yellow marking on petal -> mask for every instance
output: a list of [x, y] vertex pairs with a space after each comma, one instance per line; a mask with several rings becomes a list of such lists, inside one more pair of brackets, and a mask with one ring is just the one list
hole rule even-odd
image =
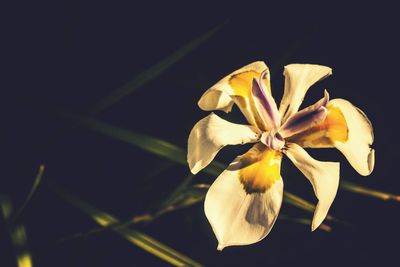
[[261, 73], [251, 70], [247, 71], [233, 75], [229, 80], [229, 83], [233, 89], [234, 95], [241, 96], [246, 98], [251, 96], [252, 83], [253, 79], [254, 79], [258, 80], [261, 74]]
[[328, 112], [326, 117], [324, 121], [317, 125], [313, 127], [295, 135], [288, 138], [287, 141], [298, 144], [303, 147], [311, 147], [316, 148], [329, 147], [333, 147], [335, 142], [346, 142], [348, 139], [348, 128], [347, 123], [344, 116], [339, 107], [333, 105], [328, 103], [327, 108]]
[[[249, 122], [251, 124], [257, 127], [262, 130], [267, 130], [267, 127], [258, 112], [252, 97], [252, 83], [253, 79], [259, 80], [261, 73], [253, 70], [250, 70], [230, 76], [229, 83], [233, 91], [233, 98], [238, 106]], [[267, 85], [268, 90], [270, 90], [269, 79]]]
[[261, 144], [257, 144], [255, 147], [241, 157], [240, 161], [246, 166], [241, 168], [239, 172], [239, 178], [245, 189], [248, 194], [255, 193], [260, 193], [264, 192], [268, 189], [279, 179], [281, 179], [280, 172], [282, 153], [278, 151], [272, 150]]
[[348, 140], [348, 127], [345, 118], [343, 114], [340, 110], [339, 107], [332, 105], [328, 105], [328, 114], [326, 120], [325, 118], [325, 123], [327, 131], [327, 136], [333, 141], [335, 141], [344, 142]]

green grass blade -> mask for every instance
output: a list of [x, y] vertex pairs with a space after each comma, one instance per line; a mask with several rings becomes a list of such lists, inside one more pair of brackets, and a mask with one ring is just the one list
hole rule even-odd
[[12, 215], [13, 211], [13, 207], [11, 202], [7, 196], [5, 195], [0, 194], [0, 210], [6, 222], [6, 223], [10, 223], [10, 219]]
[[[130, 226], [135, 224], [142, 223], [146, 223], [150, 222], [167, 213], [175, 211], [198, 203], [204, 200], [207, 191], [210, 185], [206, 184], [196, 184], [191, 186], [185, 185], [185, 188], [180, 188], [178, 194], [176, 189], [165, 202], [161, 204], [159, 209], [152, 213], [147, 213], [135, 216], [129, 220], [115, 223], [107, 226], [99, 228], [97, 227], [85, 232], [79, 232], [69, 236], [60, 239], [55, 243], [61, 243], [66, 241], [75, 239], [80, 238], [85, 238], [93, 234], [97, 234], [108, 230], [117, 229]], [[182, 185], [188, 183], [187, 179], [185, 179]]]
[[84, 126], [94, 130], [100, 133], [116, 139], [136, 146], [141, 149], [159, 156], [181, 164], [186, 164], [186, 154], [184, 150], [175, 145], [160, 139], [137, 133], [118, 127], [102, 122], [98, 120], [86, 117], [81, 117], [79, 118], [75, 116], [75, 118], [80, 120]]
[[[63, 115], [74, 120], [78, 120], [82, 122], [84, 126], [97, 132], [105, 135], [131, 144], [143, 150], [187, 166], [186, 155], [186, 151], [183, 149], [173, 144], [161, 139], [137, 133], [118, 127], [109, 124], [96, 119], [69, 114], [65, 114]], [[300, 197], [285, 191], [284, 201], [299, 208], [307, 211], [313, 213], [315, 206]], [[225, 164], [215, 161], [214, 161], [203, 171], [211, 175], [217, 176], [226, 168]]]
[[[302, 224], [308, 226], [310, 226], [312, 222], [311, 221], [309, 218], [295, 218], [280, 214], [278, 218], [278, 219], [283, 220], [291, 221], [292, 222]], [[318, 228], [320, 230], [327, 232], [332, 232], [332, 227], [326, 224], [322, 223]]]
[[190, 173], [177, 187], [170, 195], [161, 205], [161, 207], [165, 207], [170, 205], [175, 202], [175, 200], [180, 194], [186, 190], [193, 179], [194, 177], [194, 175]]
[[133, 79], [120, 88], [116, 90], [93, 106], [94, 107], [90, 110], [90, 114], [95, 114], [106, 109], [119, 101], [130, 94], [138, 88], [144, 85], [148, 82], [154, 79], [180, 60], [197, 47], [203, 43], [207, 40], [225, 24], [221, 24], [202, 35], [179, 49], [169, 56], [165, 58], [153, 66], [134, 76]]
[[163, 244], [151, 237], [139, 231], [131, 229], [125, 226], [115, 227], [109, 227], [113, 225], [119, 224], [119, 220], [116, 217], [98, 209], [74, 196], [68, 193], [58, 186], [51, 185], [51, 188], [62, 198], [69, 203], [73, 205], [88, 215], [98, 224], [103, 227], [108, 227], [119, 234], [130, 242], [165, 261], [175, 266], [202, 266], [201, 264], [195, 261], [173, 249]]
[[16, 253], [16, 261], [18, 267], [32, 267], [33, 265], [32, 255], [27, 247], [27, 238], [26, 231], [24, 225], [20, 224], [13, 224], [11, 220], [13, 213], [13, 206], [11, 202], [7, 196], [0, 195], [0, 212], [4, 218], [6, 223], [7, 228], [10, 235], [13, 246]]
[[21, 215], [33, 196], [42, 180], [43, 175], [45, 168], [45, 167], [43, 164], [39, 166], [39, 169], [34, 179], [34, 181], [30, 191], [21, 207], [20, 208], [15, 214], [13, 221], [16, 221]]
[[311, 213], [313, 213], [315, 209], [315, 205], [314, 205], [306, 200], [291, 193], [286, 191], [284, 191], [284, 198], [286, 201], [288, 203], [292, 205], [302, 209]]
[[347, 191], [372, 197], [380, 199], [386, 201], [392, 200], [393, 201], [399, 201], [400, 203], [400, 195], [397, 195], [375, 190], [346, 181], [341, 181], [340, 183], [340, 187]]
[[[113, 91], [107, 96], [101, 99], [85, 112], [89, 115], [94, 115], [110, 107], [142, 86], [159, 76], [196, 48], [206, 41], [211, 37], [226, 24], [226, 22], [217, 26], [179, 49], [169, 56], [158, 62], [158, 63], [136, 75], [128, 82], [123, 86]], [[63, 131], [50, 138], [47, 146], [50, 147], [59, 139], [68, 135], [68, 132]], [[78, 127], [82, 122], [76, 119], [75, 124], [71, 125], [71, 130]]]
[[174, 192], [171, 196], [161, 207], [154, 217], [157, 217], [163, 214], [184, 208], [198, 203], [204, 200], [210, 185], [206, 184], [194, 184], [196, 185], [188, 186], [184, 189], [180, 189], [179, 192]]

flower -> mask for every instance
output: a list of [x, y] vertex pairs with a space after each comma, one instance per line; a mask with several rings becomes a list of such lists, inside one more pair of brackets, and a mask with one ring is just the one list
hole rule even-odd
[[336, 148], [343, 154], [358, 173], [365, 176], [372, 172], [374, 165], [373, 135], [372, 125], [364, 113], [348, 101], [341, 99], [329, 100], [329, 93], [325, 90], [324, 97], [313, 105], [298, 111], [306, 92], [316, 82], [332, 74], [331, 68], [325, 66], [308, 64], [292, 64], [284, 67], [285, 82], [284, 91], [279, 110], [271, 93], [269, 69], [264, 62], [258, 61], [245, 66], [222, 79], [204, 93], [198, 103], [199, 107], [205, 111], [220, 110], [229, 113], [235, 103], [251, 125], [233, 124], [212, 113], [198, 122], [191, 131], [188, 142], [188, 161], [191, 171], [194, 175], [207, 166], [224, 146], [251, 143], [255, 143], [249, 151], [238, 157], [221, 173], [208, 190], [204, 205], [205, 213], [219, 242], [218, 250], [234, 245], [248, 245], [259, 241], [267, 236], [277, 218], [283, 198], [283, 182], [280, 173], [282, 156], [286, 155], [311, 183], [315, 194], [318, 200], [310, 229], [314, 231], [324, 220], [335, 197], [339, 183], [339, 163], [319, 161], [311, 157], [303, 148]]

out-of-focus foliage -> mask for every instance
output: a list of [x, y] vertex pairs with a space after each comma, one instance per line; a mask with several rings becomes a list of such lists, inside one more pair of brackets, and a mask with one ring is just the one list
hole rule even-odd
[[397, 195], [384, 192], [361, 186], [348, 181], [343, 181], [342, 179], [340, 186], [344, 189], [351, 192], [379, 199], [387, 201], [390, 200], [396, 201], [400, 201], [400, 195]]
[[207, 40], [219, 30], [223, 25], [223, 23], [195, 39], [179, 49], [169, 56], [163, 59], [156, 64], [134, 76], [133, 78], [122, 87], [115, 90], [109, 95], [101, 100], [93, 106], [90, 110], [90, 114], [95, 114], [106, 109], [111, 106], [115, 104], [122, 99], [127, 96], [140, 87], [144, 85], [148, 82], [156, 78], [167, 70], [193, 50]]
[[16, 254], [16, 261], [18, 267], [32, 267], [33, 263], [32, 256], [27, 246], [27, 236], [25, 228], [23, 224], [19, 223], [14, 223], [11, 219], [13, 215], [13, 206], [9, 198], [4, 195], [0, 195], [0, 209], [3, 217], [6, 223], [7, 228]]
[[74, 196], [57, 186], [53, 185], [51, 188], [61, 197], [88, 215], [98, 224], [103, 227], [107, 227], [121, 235], [124, 238], [133, 244], [158, 257], [175, 266], [201, 266], [201, 264], [195, 261], [173, 249], [163, 244], [151, 237], [137, 230], [135, 230], [126, 225], [121, 225], [116, 217], [98, 209]]

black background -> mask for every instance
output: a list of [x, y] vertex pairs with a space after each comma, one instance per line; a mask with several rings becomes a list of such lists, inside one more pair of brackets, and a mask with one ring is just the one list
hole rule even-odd
[[[327, 88], [332, 98], [338, 97], [348, 99], [367, 113], [374, 126], [376, 157], [375, 169], [370, 177], [362, 177], [353, 170], [341, 154], [335, 151], [310, 151], [312, 155], [323, 160], [341, 160], [341, 178], [384, 191], [399, 193], [397, 140], [398, 106], [398, 10], [380, 1], [372, 4], [339, 5], [333, 1], [315, 4], [277, 2], [214, 4], [208, 5], [197, 2], [168, 3], [64, 1], [40, 2], [32, 1], [28, 3], [18, 2], [6, 10], [3, 36], [5, 69], [2, 90], [2, 150], [3, 158], [0, 191], [10, 196], [15, 206], [21, 204], [29, 189], [39, 164], [46, 164], [45, 179], [55, 181], [95, 206], [125, 219], [148, 210], [170, 193], [189, 172], [185, 167], [175, 165], [149, 182], [142, 178], [165, 161], [129, 145], [83, 128], [70, 130], [70, 122], [56, 115], [54, 107], [80, 112], [128, 81], [138, 72], [148, 68], [190, 41], [221, 23], [226, 23], [214, 36], [160, 76], [96, 117], [111, 124], [164, 139], [184, 147], [191, 127], [206, 114], [195, 105], [202, 93], [220, 78], [238, 68], [256, 60], [265, 60], [272, 72], [273, 94], [279, 102], [283, 89], [282, 66], [291, 63], [315, 63], [332, 67], [335, 75], [315, 85], [305, 99], [305, 104], [313, 103], [322, 96], [322, 89]], [[140, 228], [151, 236], [208, 266], [306, 266], [349, 265], [362, 266], [394, 264], [398, 261], [399, 225], [399, 203], [383, 201], [355, 194], [340, 189], [330, 212], [353, 226], [334, 224], [332, 233], [317, 231], [311, 234], [309, 227], [279, 219], [266, 240], [250, 246], [230, 247], [221, 252], [216, 251], [216, 240], [204, 215], [202, 204], [170, 214]], [[57, 244], [58, 239], [96, 227], [91, 219], [56, 196], [44, 185], [37, 190], [23, 217], [36, 266], [166, 266], [163, 262], [129, 243], [111, 231]], [[284, 160], [282, 173], [286, 189], [315, 202], [311, 187], [289, 161]], [[5, 266], [14, 266], [14, 253], [1, 221], [1, 260]], [[228, 147], [217, 157], [227, 163], [249, 147]], [[281, 211], [286, 216], [311, 218], [311, 215], [284, 204]], [[236, 122], [244, 121], [237, 109], [232, 114], [220, 116]], [[194, 181], [209, 184], [215, 177], [200, 173]]]

